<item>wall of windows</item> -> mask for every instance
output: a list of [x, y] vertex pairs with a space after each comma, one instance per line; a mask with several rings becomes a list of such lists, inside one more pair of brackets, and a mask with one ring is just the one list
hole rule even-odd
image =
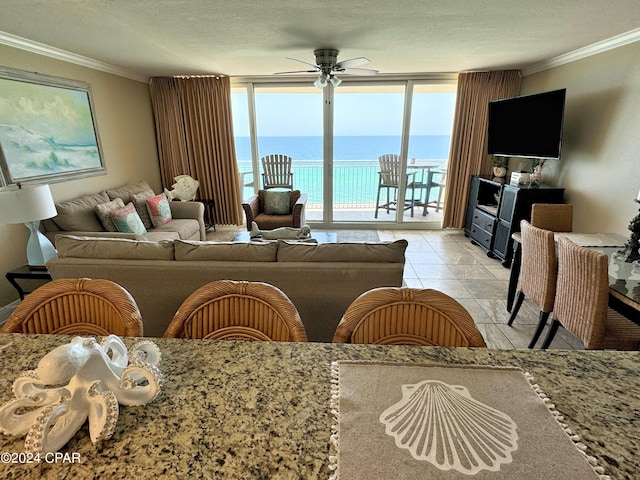
[[[287, 154], [293, 158], [294, 187], [308, 194], [307, 222], [334, 227], [338, 224], [364, 226], [383, 223], [392, 224], [415, 223], [439, 226], [441, 214], [430, 208], [427, 215], [422, 216], [426, 192], [424, 188], [413, 189], [428, 179], [445, 179], [434, 172], [446, 170], [455, 102], [455, 76], [438, 78], [381, 80], [362, 82], [346, 80], [337, 88], [316, 89], [306, 78], [303, 82], [262, 83], [253, 79], [235, 80], [232, 90], [232, 104], [237, 156], [246, 198], [262, 187], [260, 157], [272, 153]], [[396, 211], [379, 210], [378, 219], [375, 215], [379, 181], [378, 155], [397, 154], [402, 169], [415, 184], [409, 185], [403, 176], [399, 186], [390, 193], [398, 198], [411, 198], [408, 192], [412, 190], [415, 204], [413, 217], [401, 208]]]

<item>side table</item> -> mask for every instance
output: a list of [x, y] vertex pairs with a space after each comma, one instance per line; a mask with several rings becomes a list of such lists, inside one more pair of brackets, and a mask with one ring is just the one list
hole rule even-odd
[[213, 228], [215, 232], [215, 201], [212, 199], [203, 199], [197, 198], [193, 200], [204, 204], [204, 217], [205, 225], [206, 229]]
[[26, 264], [11, 271], [7, 272], [5, 276], [18, 292], [21, 300], [23, 300], [26, 294], [30, 293], [34, 290], [26, 290], [15, 280], [19, 279], [34, 280], [42, 281], [43, 284], [53, 279], [46, 268], [38, 269], [32, 269]]

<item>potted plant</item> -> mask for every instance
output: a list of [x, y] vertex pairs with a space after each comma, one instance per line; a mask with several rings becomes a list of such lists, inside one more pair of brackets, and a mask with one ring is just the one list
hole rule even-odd
[[507, 170], [508, 161], [506, 157], [496, 156], [492, 156], [491, 163], [492, 163], [494, 176], [498, 178], [502, 178], [506, 176]]
[[531, 160], [531, 165], [530, 184], [533, 186], [539, 186], [543, 183], [543, 179], [542, 170], [544, 167], [546, 160], [544, 159], [539, 159], [535, 158]]

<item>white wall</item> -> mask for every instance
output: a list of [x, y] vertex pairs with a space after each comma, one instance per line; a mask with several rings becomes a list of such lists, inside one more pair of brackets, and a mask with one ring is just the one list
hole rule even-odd
[[[63, 201], [87, 193], [91, 193], [107, 188], [116, 187], [132, 181], [146, 180], [155, 191], [161, 191], [153, 117], [149, 89], [147, 84], [12, 48], [0, 45], [0, 65], [90, 83], [107, 175], [51, 184], [51, 190], [56, 201]], [[28, 230], [22, 225], [10, 225], [0, 224], [0, 273], [4, 273], [26, 263], [26, 245]], [[8, 304], [18, 298], [17, 292], [4, 278], [0, 278], [0, 306]]]
[[640, 89], [640, 41], [632, 44], [523, 78], [521, 94], [541, 92], [561, 88], [567, 88], [562, 158], [558, 161], [549, 161], [545, 170], [545, 179], [556, 185], [566, 188], [565, 200], [574, 204], [574, 231], [587, 232], [614, 232], [629, 236], [628, 224], [637, 213], [640, 205], [634, 201], [640, 189]]

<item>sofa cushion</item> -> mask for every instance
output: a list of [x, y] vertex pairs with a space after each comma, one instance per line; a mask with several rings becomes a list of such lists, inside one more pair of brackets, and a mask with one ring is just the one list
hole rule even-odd
[[67, 235], [57, 235], [56, 240], [56, 247], [60, 258], [66, 257], [108, 259], [141, 260], [174, 260], [174, 250], [173, 241], [163, 241], [157, 242], [115, 238], [83, 237]]
[[194, 219], [174, 219], [170, 222], [148, 231], [147, 235], [156, 232], [175, 232], [177, 236], [176, 238], [187, 240], [192, 239], [200, 239], [200, 225], [198, 221]]
[[126, 204], [132, 201], [131, 197], [135, 194], [144, 192], [152, 189], [147, 183], [146, 181], [141, 181], [135, 184], [129, 184], [113, 189], [107, 189], [106, 192], [110, 200], [117, 198], [121, 198], [125, 204]]
[[254, 262], [275, 262], [278, 246], [277, 242], [210, 242], [182, 240], [176, 240], [174, 244], [176, 260], [195, 261], [231, 261]]
[[112, 211], [111, 216], [116, 227], [119, 232], [134, 233], [138, 235], [144, 235], [147, 231], [135, 209], [134, 204], [130, 202], [124, 207]]
[[104, 228], [95, 212], [96, 205], [107, 203], [110, 199], [105, 191], [102, 191], [91, 195], [86, 195], [73, 200], [57, 203], [56, 207], [58, 214], [53, 220], [60, 230], [93, 231], [104, 231]]
[[148, 212], [146, 200], [156, 195], [152, 190], [147, 190], [142, 192], [131, 195], [131, 200], [136, 210], [147, 230], [153, 228], [154, 226]]
[[291, 211], [290, 199], [291, 197], [291, 191], [287, 189], [277, 188], [265, 190], [264, 197], [264, 212], [268, 215], [288, 215]]
[[172, 220], [171, 210], [166, 195], [162, 193], [146, 200], [146, 204], [149, 216], [150, 217], [154, 227], [157, 228], [168, 223]]
[[406, 240], [402, 239], [391, 242], [374, 242], [330, 243], [307, 244], [299, 242], [292, 242], [284, 240], [279, 240], [277, 262], [354, 262], [377, 263], [405, 263], [405, 251], [408, 245]]
[[122, 208], [125, 206], [122, 199], [118, 198], [109, 202], [97, 205], [96, 204], [95, 211], [103, 226], [106, 231], [111, 232], [116, 232], [118, 231], [111, 216], [111, 214], [114, 210]]

